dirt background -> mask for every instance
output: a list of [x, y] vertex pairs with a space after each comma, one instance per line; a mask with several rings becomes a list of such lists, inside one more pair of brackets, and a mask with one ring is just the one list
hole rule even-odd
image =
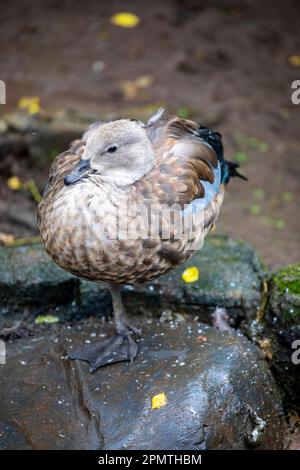
[[[1, 78], [7, 84], [7, 105], [1, 105], [0, 113], [17, 110], [18, 99], [24, 96], [39, 96], [44, 111], [53, 111], [63, 108], [70, 108], [93, 114], [99, 118], [112, 111], [118, 114], [121, 110], [132, 109], [132, 118], [142, 110], [161, 104], [219, 130], [223, 135], [227, 159], [242, 161], [242, 172], [249, 178], [249, 182], [231, 181], [216, 230], [248, 241], [253, 244], [266, 262], [274, 268], [282, 265], [299, 261], [299, 197], [300, 155], [299, 132], [300, 105], [293, 105], [291, 101], [291, 82], [300, 78], [300, 67], [292, 65], [289, 58], [300, 53], [300, 4], [296, 1], [208, 1], [176, 0], [95, 1], [76, 2], [69, 0], [23, 1], [9, 0], [0, 12]], [[46, 184], [48, 168], [42, 171], [29, 165], [26, 159], [19, 161], [10, 155], [9, 165], [1, 164], [0, 213], [0, 231], [18, 236], [35, 234], [34, 204], [26, 194], [10, 191], [5, 180], [12, 175], [33, 177], [41, 189]], [[127, 11], [137, 14], [141, 21], [137, 27], [126, 29], [110, 24], [111, 15], [121, 11]]]

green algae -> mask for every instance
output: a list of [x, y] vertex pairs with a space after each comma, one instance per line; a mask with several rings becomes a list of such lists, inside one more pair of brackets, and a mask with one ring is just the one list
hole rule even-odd
[[300, 264], [296, 264], [294, 265], [289, 265], [281, 270], [274, 276], [273, 280], [279, 292], [283, 294], [288, 292], [294, 295], [300, 295]]

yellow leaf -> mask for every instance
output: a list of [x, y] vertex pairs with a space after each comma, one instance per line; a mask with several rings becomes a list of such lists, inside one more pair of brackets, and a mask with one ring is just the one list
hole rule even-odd
[[40, 110], [40, 99], [37, 97], [22, 97], [18, 102], [18, 107], [21, 109], [27, 110], [28, 113], [32, 115], [37, 114]]
[[139, 24], [140, 20], [138, 16], [132, 13], [124, 12], [120, 13], [117, 13], [111, 16], [110, 20], [112, 24], [122, 27], [127, 28], [131, 28], [136, 26]]
[[28, 113], [32, 115], [37, 114], [40, 110], [40, 104], [36, 102], [32, 102], [28, 108]]
[[57, 316], [49, 315], [40, 315], [35, 318], [35, 323], [38, 324], [51, 324], [59, 322], [59, 318]]
[[122, 82], [121, 84], [121, 88], [125, 98], [130, 100], [136, 98], [142, 90], [143, 90], [153, 84], [155, 78], [151, 75], [143, 75], [132, 81], [128, 80]]
[[289, 61], [292, 66], [296, 67], [300, 67], [300, 55], [293, 55], [289, 57]]
[[182, 279], [187, 283], [191, 283], [196, 282], [199, 278], [199, 271], [197, 267], [195, 266], [194, 266], [186, 269], [182, 274]]
[[151, 75], [143, 75], [139, 77], [138, 77], [135, 82], [137, 87], [141, 88], [146, 88], [151, 85], [152, 85], [154, 81], [154, 77]]
[[18, 101], [18, 107], [21, 109], [26, 109], [28, 107], [29, 103], [29, 98], [23, 97]]
[[8, 234], [3, 232], [0, 232], [0, 244], [7, 245], [9, 245], [14, 242], [14, 236], [12, 234]]
[[16, 176], [11, 176], [7, 181], [7, 185], [10, 189], [15, 190], [20, 190], [23, 186], [23, 185], [20, 179]]
[[108, 39], [108, 35], [109, 36], [107, 31], [100, 31], [99, 34], [101, 40], [105, 41]]
[[165, 406], [167, 403], [167, 398], [164, 392], [154, 396], [152, 399], [152, 409], [158, 409]]

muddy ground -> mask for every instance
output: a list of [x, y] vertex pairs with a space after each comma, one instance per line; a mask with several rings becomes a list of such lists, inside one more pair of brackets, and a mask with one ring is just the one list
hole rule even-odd
[[[7, 84], [7, 104], [0, 107], [2, 113], [16, 110], [18, 101], [22, 96], [39, 96], [44, 111], [53, 111], [63, 108], [77, 109], [100, 117], [112, 111], [117, 112], [132, 108], [132, 115], [149, 105], [161, 104], [219, 130], [223, 135], [227, 158], [241, 161], [243, 173], [249, 178], [249, 182], [233, 181], [229, 188], [216, 230], [247, 240], [252, 244], [272, 268], [299, 260], [299, 242], [300, 220], [298, 214], [300, 167], [299, 119], [300, 107], [291, 103], [291, 82], [300, 78], [300, 67], [289, 57], [300, 54], [300, 37], [299, 32], [300, 6], [298, 1], [236, 1], [157, 1], [91, 1], [79, 2], [63, 0], [30, 1], [11, 0], [2, 8], [0, 37], [1, 45], [1, 78]], [[25, 193], [13, 192], [5, 185], [8, 176], [33, 177], [42, 189], [47, 179], [47, 169], [41, 170], [29, 166], [25, 158], [20, 160], [11, 155], [1, 162], [0, 217], [0, 232], [11, 233], [19, 237], [34, 234], [34, 204]], [[137, 14], [141, 20], [139, 26], [129, 29], [121, 28], [110, 23], [111, 14], [125, 10]], [[142, 80], [131, 84], [141, 76]]]

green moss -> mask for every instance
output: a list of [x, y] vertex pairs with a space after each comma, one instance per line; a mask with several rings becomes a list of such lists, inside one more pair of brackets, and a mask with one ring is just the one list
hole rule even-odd
[[300, 264], [296, 264], [294, 265], [290, 265], [286, 267], [281, 270], [275, 275], [273, 279], [277, 289], [282, 294], [286, 293], [287, 291], [291, 294], [296, 295], [300, 295]]

